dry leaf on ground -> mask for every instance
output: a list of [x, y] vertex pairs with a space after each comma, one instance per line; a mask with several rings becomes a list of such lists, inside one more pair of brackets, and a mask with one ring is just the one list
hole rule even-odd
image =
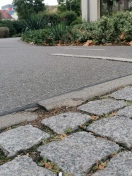
[[45, 168], [50, 169], [52, 169], [52, 165], [49, 163], [45, 163]]
[[124, 39], [125, 37], [125, 33], [123, 31], [120, 37], [120, 39]]
[[98, 119], [100, 117], [96, 116], [91, 116], [92, 119]]
[[89, 41], [85, 42], [83, 46], [93, 46], [94, 44], [92, 40], [87, 40]]
[[110, 115], [112, 116], [116, 116], [116, 113], [114, 112]]
[[62, 139], [66, 138], [68, 136], [65, 134], [61, 134], [60, 137]]
[[128, 44], [131, 46], [132, 46], [132, 41]]

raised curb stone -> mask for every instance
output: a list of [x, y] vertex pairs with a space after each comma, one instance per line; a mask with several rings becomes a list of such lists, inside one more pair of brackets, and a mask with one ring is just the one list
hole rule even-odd
[[72, 174], [76, 176], [85, 176], [86, 174], [91, 168], [98, 160], [106, 159], [107, 157], [113, 153], [118, 151], [119, 150], [119, 146], [118, 145], [114, 143], [109, 141], [96, 138], [90, 134], [86, 132], [77, 132], [67, 137], [61, 141], [57, 142], [52, 142], [44, 146], [40, 146], [37, 151], [42, 152], [39, 154], [43, 157], [45, 157], [51, 161], [55, 163], [64, 171], [68, 173]]
[[123, 107], [127, 105], [125, 102], [117, 101], [118, 100], [107, 99], [103, 99], [101, 100], [97, 100], [88, 102], [88, 103], [83, 105], [78, 108], [78, 110], [84, 111], [89, 113], [97, 115], [101, 115], [112, 112], [113, 111]]
[[82, 125], [87, 122], [91, 120], [90, 116], [88, 115], [84, 115], [80, 113], [76, 113], [68, 112], [70, 113], [65, 113], [55, 116], [53, 116], [49, 118], [44, 119], [41, 123], [46, 126], [47, 126], [53, 130], [55, 132], [59, 134], [62, 134], [68, 132], [68, 130], [73, 131], [77, 129], [79, 125]]
[[129, 107], [126, 107], [118, 111], [116, 115], [120, 116], [129, 117], [127, 118], [132, 118], [132, 106], [127, 106]]
[[21, 126], [17, 128], [4, 132], [0, 134], [0, 147], [3, 151], [8, 157], [14, 156], [17, 152], [21, 150], [25, 150], [32, 147], [32, 146], [36, 145], [41, 142], [42, 139], [46, 139], [51, 136], [50, 135], [44, 132], [39, 129], [34, 127], [31, 125], [27, 125], [25, 126]]
[[108, 137], [108, 138], [125, 146], [128, 148], [132, 148], [132, 120], [128, 118], [124, 117], [116, 116], [115, 117], [105, 118], [97, 121], [87, 127], [87, 130], [95, 133], [96, 134], [100, 135], [104, 137]]
[[124, 152], [120, 153], [112, 159], [111, 160], [107, 167], [103, 170], [96, 172], [98, 173], [93, 174], [93, 176], [132, 176], [132, 152]]
[[31, 158], [26, 156], [18, 156], [18, 157], [11, 161], [1, 166], [0, 167], [0, 176], [55, 176], [55, 174], [54, 174], [50, 171], [44, 168], [39, 167], [35, 162], [33, 162]]
[[83, 103], [84, 101], [80, 99], [70, 98], [63, 98], [63, 96], [59, 96], [52, 98], [51, 98], [37, 103], [39, 104], [39, 105], [47, 109], [47, 110], [51, 110], [56, 108], [67, 107], [74, 107], [79, 105]]
[[22, 113], [18, 113], [2, 116], [0, 118], [0, 130], [11, 126], [14, 125], [27, 121], [32, 121], [37, 119], [39, 117], [37, 116], [39, 115], [28, 112], [20, 112]]
[[117, 99], [123, 100], [132, 101], [132, 87], [128, 86], [126, 87], [111, 94], [109, 96], [114, 98]]

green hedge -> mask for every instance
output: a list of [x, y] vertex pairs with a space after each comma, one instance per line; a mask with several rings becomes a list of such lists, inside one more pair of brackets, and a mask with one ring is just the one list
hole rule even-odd
[[86, 22], [81, 24], [68, 27], [63, 23], [49, 27], [48, 29], [35, 31], [30, 31], [23, 34], [22, 40], [26, 41], [27, 42], [32, 42], [36, 44], [42, 44], [46, 45], [46, 43], [50, 45], [54, 45], [55, 43], [59, 43], [61, 40], [61, 43], [83, 43], [87, 41], [88, 40], [93, 40], [94, 43], [97, 44], [114, 43], [112, 44], [125, 43], [132, 41], [132, 13], [130, 12], [120, 12], [112, 16], [104, 16], [99, 20], [96, 22], [92, 22], [88, 23]]
[[92, 40], [97, 44], [102, 43], [104, 44], [109, 42], [114, 43], [120, 43], [124, 41], [128, 42], [131, 41], [132, 41], [132, 16], [131, 12], [118, 12], [117, 14], [110, 16], [103, 16], [100, 20], [96, 21], [98, 22], [84, 23], [80, 25], [77, 25], [73, 27], [72, 32], [75, 38], [75, 40], [77, 40], [81, 42], [84, 42], [90, 39], [91, 40]]
[[70, 25], [73, 21], [77, 20], [77, 16], [75, 12], [73, 11], [66, 11], [60, 15], [61, 19], [66, 22], [66, 25]]
[[57, 24], [61, 22], [61, 18], [59, 14], [55, 13], [52, 13], [48, 14], [43, 14], [42, 17], [44, 19], [48, 22], [46, 23]]
[[62, 43], [62, 44], [66, 43], [70, 43], [72, 38], [71, 35], [71, 31], [70, 27], [66, 26], [62, 23], [60, 23], [58, 24], [53, 26], [45, 29], [36, 30], [32, 30], [26, 31], [26, 32], [22, 34], [22, 40], [29, 43], [44, 45], [54, 45], [58, 43]]
[[0, 38], [5, 38], [9, 37], [9, 28], [5, 27], [0, 27]]
[[82, 24], [82, 20], [83, 19], [79, 18], [77, 19], [70, 23], [72, 24], [69, 25], [73, 26], [78, 24]]
[[6, 20], [1, 20], [0, 23], [0, 27], [5, 27], [9, 28], [9, 35], [10, 37], [16, 34], [16, 30], [13, 25], [12, 21]]
[[27, 31], [23, 34], [22, 35], [22, 40], [29, 43], [31, 42], [35, 44], [45, 45], [49, 44], [47, 45], [53, 45], [54, 43], [54, 38], [51, 33], [50, 29], [41, 29], [39, 30]]
[[21, 22], [22, 21], [14, 20], [13, 21], [7, 20], [0, 20], [0, 27], [8, 27], [9, 29], [9, 36], [11, 37], [17, 34], [20, 34], [22, 31], [22, 27], [23, 29]]

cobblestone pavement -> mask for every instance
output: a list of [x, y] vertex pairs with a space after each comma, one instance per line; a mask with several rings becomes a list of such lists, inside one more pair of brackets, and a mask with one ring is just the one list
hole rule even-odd
[[[61, 108], [57, 110], [47, 112], [39, 108], [31, 109], [25, 112], [10, 115], [1, 117], [0, 120], [7, 117], [12, 119], [12, 123], [7, 123], [0, 126], [0, 176], [56, 176], [58, 172], [62, 172], [64, 176], [132, 176], [132, 101], [132, 86], [127, 86], [127, 87], [116, 90], [112, 93], [96, 98], [87, 101], [81, 105], [72, 109], [65, 108], [65, 112]], [[20, 125], [13, 123], [13, 117], [15, 119], [21, 117]], [[25, 116], [27, 116], [27, 122], [25, 122]], [[36, 119], [36, 114], [39, 117]], [[46, 113], [50, 115], [45, 116]], [[18, 123], [17, 119], [15, 123]]]

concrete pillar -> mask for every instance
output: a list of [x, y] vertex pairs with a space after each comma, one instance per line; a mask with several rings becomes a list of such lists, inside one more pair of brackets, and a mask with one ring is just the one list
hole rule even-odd
[[97, 21], [100, 17], [100, 0], [81, 0], [82, 6], [82, 20], [85, 21]]
[[90, 14], [89, 12], [90, 21], [97, 21], [100, 17], [100, 0], [89, 0], [89, 10]]
[[89, 21], [89, 0], [81, 0], [81, 4], [82, 14], [82, 20], [85, 21]]

